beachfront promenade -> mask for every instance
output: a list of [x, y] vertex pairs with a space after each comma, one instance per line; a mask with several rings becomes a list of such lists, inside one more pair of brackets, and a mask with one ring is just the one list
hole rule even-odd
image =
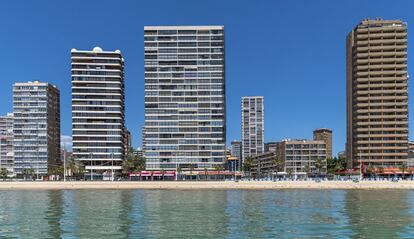
[[400, 181], [396, 182], [388, 181], [363, 181], [359, 182], [345, 181], [324, 181], [320, 182], [310, 181], [279, 181], [275, 182], [267, 181], [241, 181], [237, 182], [231, 181], [153, 181], [121, 182], [99, 181], [90, 182], [80, 181], [70, 181], [64, 182], [62, 181], [50, 182], [0, 182], [0, 190], [26, 189], [33, 190], [68, 189], [147, 189], [180, 190], [203, 189], [223, 190], [232, 189], [261, 190], [284, 189], [414, 189], [414, 181]]

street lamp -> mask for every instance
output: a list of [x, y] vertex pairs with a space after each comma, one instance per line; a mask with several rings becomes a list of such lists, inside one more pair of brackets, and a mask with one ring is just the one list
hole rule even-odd
[[91, 162], [90, 167], [90, 175], [91, 173], [90, 178], [92, 182], [93, 180], [93, 172], [92, 165], [93, 161], [92, 160], [93, 153], [90, 153], [90, 164]]
[[66, 182], [66, 150], [64, 150], [63, 152], [64, 156], [63, 154], [64, 162], [64, 182]]
[[112, 152], [111, 156], [112, 160], [111, 175], [112, 181], [114, 181], [114, 172], [113, 167], [114, 153]]

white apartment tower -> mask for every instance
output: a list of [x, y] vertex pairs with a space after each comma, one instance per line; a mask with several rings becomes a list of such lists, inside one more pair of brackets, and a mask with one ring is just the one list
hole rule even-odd
[[15, 83], [13, 87], [13, 113], [14, 117], [13, 121], [14, 145], [14, 173], [20, 175], [24, 173], [24, 170], [31, 170], [38, 177], [47, 175], [51, 168], [60, 166], [60, 93], [56, 86], [43, 82], [35, 81], [31, 82]]
[[242, 97], [242, 157], [243, 161], [246, 157], [258, 155], [264, 152], [264, 100], [263, 96], [252, 96], [250, 97]]
[[72, 67], [72, 122], [73, 154], [74, 158], [81, 161], [85, 165], [85, 169], [93, 174], [99, 174], [108, 173], [113, 170], [121, 170], [121, 163], [125, 156], [124, 141], [124, 135], [125, 131], [124, 122], [124, 60], [119, 50], [113, 51], [103, 51], [100, 47], [96, 47], [91, 51], [87, 51], [72, 49], [71, 53]]
[[145, 124], [143, 142], [143, 146], [147, 169], [152, 170], [168, 169], [173, 170], [181, 169], [186, 170], [192, 169], [196, 170], [213, 169], [215, 165], [223, 164], [225, 157], [226, 124], [225, 113], [225, 83], [224, 26], [145, 26], [144, 30], [145, 52]]
[[9, 175], [13, 173], [14, 160], [13, 137], [13, 113], [8, 113], [7, 115], [1, 116], [0, 117], [0, 169], [4, 168], [8, 171]]

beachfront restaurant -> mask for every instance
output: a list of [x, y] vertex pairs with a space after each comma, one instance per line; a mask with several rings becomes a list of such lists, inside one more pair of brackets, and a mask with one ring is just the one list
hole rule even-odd
[[143, 171], [139, 172], [134, 172], [129, 174], [130, 180], [133, 181], [170, 181], [175, 180], [176, 173], [174, 172], [176, 171]]

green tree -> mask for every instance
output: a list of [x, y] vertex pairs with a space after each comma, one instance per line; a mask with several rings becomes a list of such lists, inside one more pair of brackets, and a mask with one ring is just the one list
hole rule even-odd
[[6, 168], [1, 168], [0, 171], [0, 177], [3, 179], [7, 178], [8, 172]]
[[134, 154], [134, 150], [132, 147], [128, 152], [128, 154], [125, 160], [122, 161], [122, 171], [124, 175], [127, 175], [132, 172], [140, 172], [144, 170], [145, 170], [145, 158], [140, 156], [136, 154]]
[[331, 158], [328, 158], [326, 163], [327, 165], [327, 172], [330, 174], [334, 174], [339, 171], [346, 169], [346, 159], [342, 157], [337, 158], [335, 157]]

